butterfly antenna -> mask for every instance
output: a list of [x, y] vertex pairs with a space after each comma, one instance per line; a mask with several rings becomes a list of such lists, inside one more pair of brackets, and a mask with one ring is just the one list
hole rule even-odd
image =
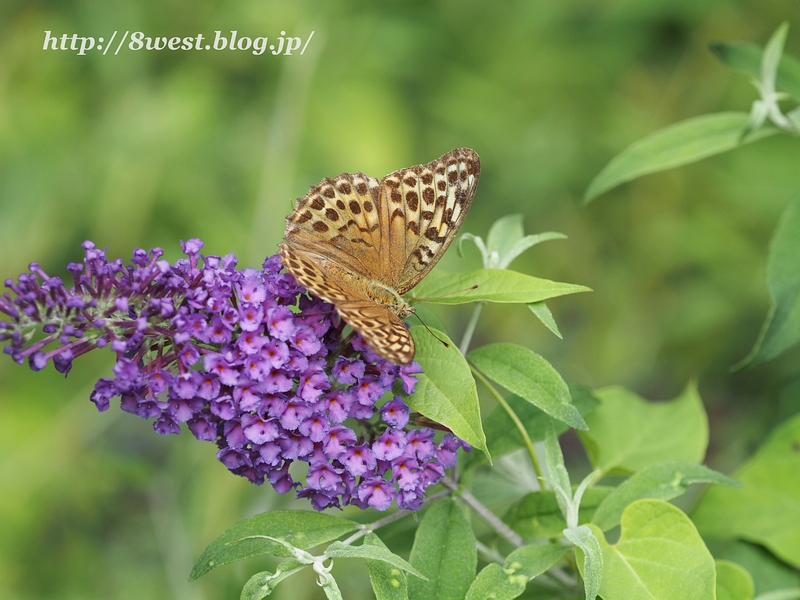
[[450, 344], [449, 344], [443, 340], [433, 332], [415, 312], [414, 315], [426, 329], [431, 335], [443, 344], [446, 348], [450, 349]]
[[419, 302], [425, 302], [442, 298], [455, 294], [473, 290], [478, 288], [480, 286], [476, 283], [475, 285], [465, 288], [458, 290], [452, 291], [442, 295], [434, 297], [424, 298], [417, 298], [412, 296], [408, 296], [408, 298], [414, 301]]

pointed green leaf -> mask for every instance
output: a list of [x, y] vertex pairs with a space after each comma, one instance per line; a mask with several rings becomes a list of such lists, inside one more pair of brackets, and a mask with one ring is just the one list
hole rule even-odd
[[480, 571], [468, 590], [465, 600], [508, 600], [516, 598], [524, 592], [529, 578], [507, 574], [498, 563], [490, 563]]
[[783, 22], [773, 34], [765, 47], [761, 63], [761, 80], [768, 89], [774, 90], [775, 88], [778, 67], [789, 28], [788, 22]]
[[[551, 489], [527, 494], [503, 516], [503, 520], [515, 531], [525, 539], [535, 539], [558, 538], [567, 525], [559, 507], [555, 494]], [[615, 488], [604, 486], [595, 486], [587, 489], [583, 496], [580, 506], [578, 522], [582, 524], [588, 523], [599, 506], [608, 495], [612, 493]]]
[[572, 489], [570, 483], [569, 475], [564, 464], [563, 454], [555, 430], [553, 419], [549, 419], [545, 432], [545, 455], [547, 470], [547, 478], [555, 494], [562, 513], [567, 519], [567, 528], [578, 523], [570, 524], [570, 519], [568, 516], [569, 505], [572, 499]]
[[680, 461], [669, 461], [650, 465], [637, 472], [619, 486], [602, 501], [595, 512], [591, 521], [605, 531], [618, 525], [624, 509], [635, 500], [648, 498], [652, 499], [669, 500], [683, 494], [690, 485], [696, 483], [716, 483], [736, 487], [742, 485], [735, 480], [701, 465]]
[[313, 511], [291, 510], [283, 510], [260, 514], [238, 523], [214, 540], [204, 551], [193, 567], [190, 578], [194, 580], [217, 567], [247, 558], [268, 554], [279, 556], [288, 556], [287, 550], [279, 544], [262, 538], [246, 539], [255, 536], [268, 536], [283, 540], [298, 548], [307, 549], [335, 539], [358, 528], [358, 524], [351, 521]]
[[780, 130], [773, 128], [762, 128], [740, 142], [741, 135], [749, 120], [749, 113], [739, 112], [723, 112], [692, 118], [669, 126], [649, 135], [630, 146], [610, 161], [602, 171], [591, 182], [585, 193], [583, 202], [587, 203], [614, 187], [644, 175], [658, 172], [695, 162], [710, 156], [734, 149], [740, 145], [775, 134]]
[[489, 253], [496, 253], [498, 259], [502, 259], [515, 244], [524, 237], [523, 221], [524, 215], [520, 214], [511, 214], [502, 217], [493, 223], [487, 236], [486, 246]]
[[704, 457], [708, 441], [708, 423], [706, 414], [694, 382], [690, 382], [680, 396], [668, 402], [648, 402], [621, 387], [608, 387], [593, 392], [602, 403], [586, 417], [589, 430], [578, 432], [594, 466], [606, 473], [613, 471], [634, 472], [647, 466], [668, 460], [676, 460], [700, 463]]
[[[368, 559], [366, 562], [372, 587], [377, 600], [408, 600], [407, 578], [403, 571], [381, 560], [374, 560]], [[364, 540], [364, 546], [372, 546], [389, 550], [376, 534], [368, 533]]]
[[753, 579], [745, 569], [737, 564], [726, 560], [716, 560], [716, 600], [752, 600], [755, 593]]
[[479, 236], [474, 235], [470, 233], [464, 233], [459, 238], [457, 244], [457, 253], [459, 257], [463, 257], [463, 244], [467, 241], [472, 241], [476, 246], [481, 254], [483, 264], [485, 268], [489, 268], [491, 264], [491, 257], [482, 238]]
[[[452, 305], [476, 302], [517, 303], [530, 303], [579, 292], [592, 291], [585, 286], [551, 281], [504, 269], [480, 269], [475, 271], [460, 273], [450, 273], [434, 270], [413, 290], [413, 297], [423, 299], [431, 303]], [[479, 286], [474, 289], [468, 289], [475, 285]]]
[[279, 583], [288, 577], [298, 572], [307, 566], [294, 559], [290, 558], [283, 561], [279, 564], [275, 573], [268, 571], [263, 571], [252, 576], [245, 585], [240, 596], [240, 600], [261, 600], [271, 594]]
[[604, 556], [598, 539], [588, 526], [583, 525], [573, 529], [568, 528], [563, 531], [563, 535], [581, 551], [577, 554], [583, 556], [583, 561], [580, 565], [580, 572], [584, 579], [585, 596], [587, 600], [594, 600], [599, 592], [603, 580], [604, 570]]
[[508, 390], [530, 402], [549, 415], [566, 423], [575, 429], [586, 429], [586, 423], [572, 402], [568, 387], [556, 370], [542, 357], [526, 348], [508, 343], [499, 343], [484, 346], [470, 352], [467, 358], [479, 371]]
[[434, 334], [449, 344], [448, 348], [434, 337], [424, 326], [413, 326], [410, 330], [416, 345], [415, 359], [423, 369], [423, 373], [417, 376], [418, 380], [414, 392], [407, 400], [408, 405], [415, 411], [447, 427], [457, 436], [483, 452], [488, 453], [485, 436], [482, 429], [479, 403], [476, 386], [468, 364], [453, 342], [443, 332], [434, 330]]
[[409, 578], [409, 597], [415, 600], [463, 600], [475, 576], [477, 561], [476, 539], [470, 525], [457, 503], [449, 498], [444, 498], [431, 504], [424, 516], [417, 530], [410, 557], [411, 564], [427, 577], [427, 581], [416, 578]]
[[527, 583], [537, 576], [543, 573], [558, 562], [568, 551], [568, 547], [546, 544], [530, 544], [517, 549], [507, 557], [502, 567], [496, 563], [491, 563], [480, 572], [467, 593], [466, 600], [511, 600], [521, 595], [525, 590]]
[[329, 545], [324, 554], [330, 558], [360, 558], [381, 561], [411, 574], [424, 580], [424, 576], [410, 564], [402, 558], [394, 554], [386, 548], [376, 545], [367, 544], [359, 546], [354, 546], [337, 541]]
[[550, 544], [527, 544], [510, 553], [504, 563], [504, 568], [508, 571], [518, 575], [522, 575], [530, 580], [545, 572], [561, 560], [568, 551], [568, 547]]
[[561, 334], [550, 310], [544, 301], [531, 303], [527, 305], [527, 306], [540, 321], [554, 334], [561, 339], [563, 339]]
[[630, 505], [622, 514], [620, 539], [615, 545], [609, 545], [598, 526], [589, 525], [599, 542], [603, 552], [604, 562], [603, 579], [599, 593], [602, 598], [610, 600], [674, 600], [713, 600], [715, 596], [715, 565], [714, 560], [691, 521], [682, 511], [668, 503], [658, 500], [639, 500]]
[[[761, 73], [762, 49], [754, 44], [742, 42], [731, 42], [727, 43], [715, 43], [710, 46], [713, 53], [723, 62], [732, 68], [746, 72], [758, 77]], [[795, 100], [800, 101], [800, 61], [788, 55], [782, 55], [777, 74], [776, 87], [792, 95]]]
[[784, 561], [800, 569], [800, 527], [787, 525], [800, 523], [800, 425], [800, 415], [797, 415], [776, 429], [752, 459], [735, 476], [744, 486], [738, 489], [714, 487], [708, 489], [692, 515], [699, 530], [705, 535], [721, 539], [740, 538], [763, 545]]
[[[525, 446], [524, 440], [515, 425], [502, 406], [497, 404], [484, 420], [483, 425], [487, 440], [487, 446], [493, 458], [499, 458]], [[549, 416], [538, 408], [515, 394], [506, 397], [506, 401], [522, 423], [533, 443], [544, 440], [546, 422], [549, 420]], [[569, 389], [573, 403], [583, 417], [600, 403], [588, 389], [570, 384]], [[487, 462], [484, 453], [470, 452], [461, 455], [461, 464], [463, 469], [470, 469]], [[555, 421], [556, 431], [559, 436], [570, 427], [561, 421]]]
[[519, 240], [504, 253], [506, 254], [500, 254], [500, 261], [498, 267], [501, 269], [505, 269], [520, 255], [530, 248], [542, 242], [557, 239], [567, 239], [566, 235], [555, 232], [546, 232], [538, 234], [526, 236]]
[[794, 346], [800, 341], [800, 270], [797, 266], [800, 253], [800, 201], [796, 201], [787, 207], [781, 219], [771, 244], [767, 268], [767, 284], [772, 301], [772, 305], [755, 345], [748, 356], [734, 368], [740, 368], [746, 365], [755, 365], [773, 359]]

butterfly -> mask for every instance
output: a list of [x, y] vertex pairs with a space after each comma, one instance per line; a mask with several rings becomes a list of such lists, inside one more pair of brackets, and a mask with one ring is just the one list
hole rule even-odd
[[334, 305], [339, 314], [379, 356], [399, 364], [410, 364], [415, 354], [414, 342], [403, 320], [415, 311], [401, 296], [420, 282], [439, 260], [455, 237], [471, 205], [479, 181], [480, 159], [473, 150], [460, 147], [429, 163], [395, 171], [378, 180], [361, 173], [343, 173], [334, 179], [326, 178], [298, 200], [292, 213], [286, 218], [285, 243], [278, 245], [283, 266], [303, 286], [316, 296]]

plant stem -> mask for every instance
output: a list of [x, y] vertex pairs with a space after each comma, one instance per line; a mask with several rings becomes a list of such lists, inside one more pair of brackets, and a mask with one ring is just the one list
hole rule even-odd
[[482, 303], [477, 303], [473, 310], [472, 314], [465, 330], [459, 349], [463, 355], [466, 355], [479, 319], [483, 307], [485, 303], [481, 302]]
[[513, 410], [503, 397], [485, 376], [477, 370], [474, 366], [470, 365], [470, 368], [476, 378], [482, 382], [492, 394], [514, 423], [522, 437], [532, 462], [538, 481], [542, 482], [542, 471], [531, 439], [526, 429]]
[[[361, 529], [343, 541], [342, 543], [349, 545], [373, 531], [400, 519], [415, 511], [406, 510], [402, 509], [397, 511], [370, 524], [361, 525]], [[450, 490], [446, 490], [428, 497], [424, 500], [423, 505], [434, 501], [451, 494]]]
[[488, 562], [495, 562], [501, 565], [503, 565], [505, 561], [505, 557], [502, 556], [497, 550], [490, 548], [481, 542], [476, 540], [476, 546], [478, 553], [482, 555]]
[[476, 498], [467, 490], [463, 488], [459, 488], [458, 483], [446, 476], [442, 479], [442, 483], [451, 490], [458, 493], [462, 500], [479, 515], [496, 531], [516, 547], [520, 547], [524, 545], [524, 540]]

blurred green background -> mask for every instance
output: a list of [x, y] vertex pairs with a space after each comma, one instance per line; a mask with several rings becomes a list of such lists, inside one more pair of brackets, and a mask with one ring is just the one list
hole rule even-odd
[[[728, 70], [706, 50], [712, 40], [746, 40], [763, 44], [783, 19], [792, 22], [786, 52], [800, 57], [800, 3], [796, 0], [756, 0], [366, 1], [7, 0], [0, 4], [0, 261], [2, 278], [15, 277], [34, 259], [55, 275], [83, 256], [79, 243], [90, 238], [114, 257], [128, 258], [134, 247], [163, 247], [171, 260], [180, 256], [179, 239], [201, 237], [209, 254], [237, 253], [241, 265], [256, 265], [274, 251], [293, 201], [323, 177], [360, 170], [376, 176], [430, 160], [457, 146], [472, 146], [482, 157], [481, 185], [463, 230], [484, 236], [493, 220], [512, 212], [524, 212], [527, 232], [561, 231], [570, 239], [539, 246], [512, 265], [536, 276], [588, 285], [595, 291], [549, 303], [565, 337], [558, 341], [524, 308], [486, 308], [473, 344], [512, 340], [548, 357], [566, 380], [596, 387], [620, 383], [651, 399], [671, 398], [696, 377], [712, 423], [708, 463], [728, 473], [745, 460], [775, 424], [800, 409], [798, 351], [752, 370], [731, 374], [728, 368], [748, 354], [769, 305], [763, 272], [769, 241], [783, 207], [799, 195], [800, 142], [782, 135], [694, 165], [634, 181], [582, 208], [579, 200], [592, 177], [626, 145], [672, 122], [718, 110], [748, 110], [756, 95], [746, 76]], [[40, 373], [0, 360], [0, 597], [7, 599], [237, 599], [241, 584], [267, 560], [225, 567], [192, 584], [185, 581], [192, 563], [207, 543], [240, 518], [278, 507], [309, 507], [230, 475], [214, 458], [215, 447], [184, 435], [162, 439], [147, 423], [116, 409], [99, 415], [87, 398], [93, 382], [113, 365], [109, 352], [80, 359], [66, 381], [51, 368]], [[314, 36], [303, 57], [223, 51], [88, 53], [42, 50], [44, 31], [108, 38], [115, 29], [168, 37], [238, 31], [240, 36]], [[355, 561], [338, 561], [345, 599], [371, 598], [365, 568]], [[310, 572], [281, 584], [276, 599], [324, 598]], [[433, 307], [458, 340], [470, 309]], [[451, 271], [478, 267], [478, 252], [469, 247], [463, 260], [452, 250], [440, 265]], [[412, 518], [383, 536], [391, 548], [407, 552]]]

